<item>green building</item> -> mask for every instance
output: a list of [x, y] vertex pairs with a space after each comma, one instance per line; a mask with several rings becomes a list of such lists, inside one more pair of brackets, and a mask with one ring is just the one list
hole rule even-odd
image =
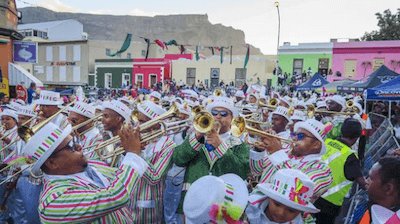
[[278, 51], [278, 55], [279, 65], [282, 70], [282, 73], [288, 74], [288, 79], [290, 79], [293, 74], [297, 74], [305, 72], [311, 76], [317, 72], [325, 76], [331, 73], [332, 59], [333, 42], [323, 43], [301, 43], [297, 45], [292, 45], [287, 42], [280, 46]]
[[95, 59], [95, 75], [89, 77], [89, 86], [95, 86], [99, 88], [120, 88], [123, 86], [128, 86], [132, 84], [133, 63], [132, 59]]

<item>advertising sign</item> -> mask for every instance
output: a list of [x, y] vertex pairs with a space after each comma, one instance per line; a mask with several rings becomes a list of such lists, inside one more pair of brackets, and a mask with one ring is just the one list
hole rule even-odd
[[22, 85], [17, 85], [16, 88], [17, 99], [20, 99], [24, 101], [25, 103], [27, 100], [27, 89]]
[[33, 42], [29, 42], [15, 41], [13, 44], [14, 51], [13, 52], [13, 58], [14, 62], [31, 63], [37, 63], [37, 59], [38, 51], [37, 43]]

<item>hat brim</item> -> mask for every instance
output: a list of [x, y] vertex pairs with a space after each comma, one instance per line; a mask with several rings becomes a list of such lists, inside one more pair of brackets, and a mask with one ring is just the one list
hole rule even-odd
[[[63, 129], [61, 134], [59, 138], [53, 143], [53, 147], [49, 148], [32, 166], [31, 171], [35, 174], [39, 173], [41, 169], [40, 169], [41, 167], [54, 151], [58, 146], [72, 131], [72, 127], [73, 126], [69, 125], [64, 129]], [[30, 147], [28, 143], [25, 147]]]
[[56, 101], [58, 102], [44, 100], [38, 99], [40, 100], [35, 101], [35, 104], [40, 105], [54, 105], [56, 106], [61, 105], [64, 103], [61, 101]]
[[287, 116], [276, 112], [272, 112], [271, 115], [279, 115], [285, 118], [286, 119], [288, 120], [286, 121], [290, 121], [290, 117]]
[[94, 114], [91, 116], [87, 116], [89, 115], [85, 114], [78, 110], [73, 107], [71, 107], [67, 110], [70, 112], [74, 112], [87, 118], [89, 118], [89, 119], [94, 117], [95, 115]]
[[315, 130], [306, 125], [306, 123], [304, 122], [297, 122], [294, 127], [294, 130], [296, 133], [299, 128], [303, 128], [305, 130], [309, 131], [316, 139], [320, 141], [322, 146], [321, 148], [321, 152], [318, 154], [322, 155], [325, 154], [326, 149], [324, 140], [323, 139], [319, 133]]
[[301, 205], [285, 198], [283, 197], [275, 191], [272, 190], [272, 184], [268, 183], [267, 183], [263, 185], [265, 186], [258, 186], [258, 189], [267, 196], [272, 199], [289, 207], [295, 209], [299, 211], [311, 213], [317, 213], [321, 211], [315, 207], [312, 203], [308, 203], [307, 205]]
[[232, 115], [234, 116], [232, 117], [237, 117], [239, 115], [238, 111], [235, 106], [231, 106], [226, 103], [217, 102], [213, 101], [215, 102], [209, 103], [206, 107], [207, 111], [211, 113], [211, 111], [213, 108], [220, 107], [225, 108], [230, 111], [231, 111]]

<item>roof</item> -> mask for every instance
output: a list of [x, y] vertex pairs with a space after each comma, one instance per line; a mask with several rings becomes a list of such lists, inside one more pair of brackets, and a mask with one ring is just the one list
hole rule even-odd
[[18, 30], [33, 29], [42, 31], [46, 31], [50, 28], [57, 26], [58, 26], [63, 23], [70, 21], [76, 22], [81, 24], [79, 21], [71, 19], [67, 20], [60, 20], [47, 22], [37, 23], [22, 24], [18, 25]]
[[333, 47], [336, 48], [365, 48], [390, 47], [400, 47], [400, 40], [387, 40], [385, 41], [367, 41], [347, 42], [342, 42], [334, 43]]

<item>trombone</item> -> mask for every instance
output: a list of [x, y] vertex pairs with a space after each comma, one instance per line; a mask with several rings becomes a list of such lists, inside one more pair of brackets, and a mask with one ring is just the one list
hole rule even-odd
[[271, 98], [268, 102], [268, 104], [264, 104], [263, 102], [259, 101], [257, 103], [258, 108], [266, 108], [270, 110], [275, 110], [277, 107], [279, 103], [278, 99], [274, 98]]
[[246, 133], [261, 137], [272, 137], [277, 138], [283, 142], [287, 143], [289, 144], [293, 142], [291, 139], [284, 138], [277, 135], [271, 134], [255, 128], [251, 127], [246, 121], [247, 120], [242, 117], [237, 117], [232, 120], [231, 126], [231, 130], [232, 134], [236, 137], [240, 137], [243, 133], [248, 132]]
[[[37, 124], [31, 128], [25, 125], [20, 127], [17, 129], [19, 138], [26, 142], [28, 142], [37, 131], [44, 127], [47, 124], [53, 119], [61, 113], [65, 111], [70, 106], [76, 102], [74, 101], [73, 101], [63, 108], [61, 109], [51, 116], [43, 121]], [[0, 184], [0, 185], [9, 181], [17, 176], [25, 170], [31, 167], [31, 163], [29, 165], [13, 174], [9, 176], [3, 181]], [[15, 164], [13, 164], [7, 167], [8, 168]], [[11, 143], [7, 146], [8, 147]]]
[[[164, 123], [160, 123], [160, 121], [176, 116], [179, 112], [177, 107], [176, 104], [172, 104], [171, 108], [166, 112], [155, 119], [146, 122], [140, 125], [139, 126], [140, 130], [145, 130], [157, 124], [161, 124], [162, 128], [161, 127], [161, 132], [156, 135], [154, 133], [144, 134], [141, 136], [142, 140], [143, 143], [147, 141], [149, 141], [155, 138], [161, 136], [159, 135], [164, 134], [165, 130], [169, 131]], [[107, 155], [103, 155], [100, 151], [101, 149], [105, 148], [110, 145], [121, 142], [120, 136], [115, 136], [103, 142], [96, 145], [94, 151], [96, 151], [99, 156], [102, 160], [114, 157], [114, 159], [119, 155], [123, 154], [125, 150], [120, 147], [116, 149], [110, 151]], [[131, 120], [133, 121], [137, 120], [136, 114], [135, 110], [131, 115]], [[85, 153], [85, 155], [90, 153], [93, 152], [92, 150], [90, 151]], [[87, 147], [87, 148], [91, 148], [95, 146], [89, 146], [91, 147]]]
[[97, 115], [96, 116], [85, 121], [79, 124], [72, 127], [72, 130], [75, 131], [81, 128], [94, 121], [96, 121], [100, 119], [101, 119], [101, 118], [103, 114], [101, 113]]

